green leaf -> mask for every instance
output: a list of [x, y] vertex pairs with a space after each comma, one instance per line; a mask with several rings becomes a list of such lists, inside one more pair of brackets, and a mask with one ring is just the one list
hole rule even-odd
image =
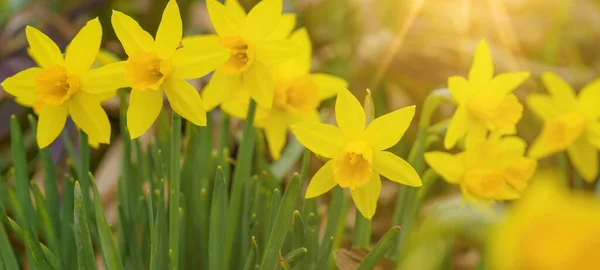
[[329, 259], [330, 258], [334, 240], [333, 236], [328, 238], [324, 239], [322, 245], [319, 249], [320, 254], [319, 255], [317, 263], [317, 267], [314, 269], [328, 269]]
[[114, 241], [112, 231], [106, 220], [103, 209], [102, 205], [102, 201], [94, 177], [90, 172], [89, 177], [92, 185], [94, 197], [94, 208], [96, 216], [96, 224], [98, 231], [100, 243], [102, 250], [102, 254], [106, 265], [106, 269], [111, 270], [120, 270], [124, 269], [120, 254]]
[[290, 269], [292, 268], [298, 263], [304, 259], [307, 253], [307, 249], [303, 247], [301, 247], [294, 250], [287, 254], [281, 259], [280, 260], [280, 266], [285, 267]]
[[352, 247], [361, 248], [369, 248], [370, 244], [371, 230], [371, 221], [366, 219], [356, 208], [355, 223], [352, 238]]
[[20, 126], [14, 114], [11, 118], [10, 126], [11, 138], [11, 152], [14, 165], [15, 190], [17, 198], [22, 208], [23, 213], [19, 216], [23, 219], [18, 221], [28, 230], [35, 231], [36, 229], [36, 213], [31, 202], [29, 180], [26, 156], [25, 157], [26, 151]]
[[398, 237], [399, 233], [401, 229], [399, 226], [395, 226], [387, 232], [379, 241], [369, 253], [362, 262], [359, 266], [358, 270], [363, 270], [374, 269], [377, 264], [385, 255], [392, 247], [395, 243]]
[[75, 201], [74, 218], [74, 227], [78, 258], [78, 269], [83, 270], [96, 269], [95, 259], [87, 222], [86, 208], [85, 207], [84, 199], [79, 182], [75, 182], [74, 195]]
[[255, 269], [256, 255], [258, 247], [256, 241], [255, 237], [252, 237], [251, 240], [251, 246], [249, 252], [248, 252], [246, 261], [245, 265], [243, 269], [246, 270], [251, 270]]
[[209, 252], [209, 269], [219, 270], [223, 269], [225, 263], [223, 251], [223, 245], [226, 231], [225, 230], [227, 211], [227, 193], [225, 181], [224, 181], [221, 167], [218, 167], [217, 170], [214, 185], [210, 216]]
[[52, 251], [53, 252], [59, 252], [59, 244], [57, 235], [55, 234], [55, 230], [48, 214], [44, 199], [39, 188], [35, 182], [31, 182], [31, 188], [32, 188], [37, 206], [37, 210], [39, 215], [41, 228], [47, 244], [48, 244]]
[[304, 223], [299, 211], [295, 210], [293, 214], [293, 218], [292, 221], [293, 225], [292, 236], [292, 247], [297, 249], [304, 246]]
[[77, 260], [77, 253], [73, 252], [76, 248], [73, 230], [74, 212], [74, 179], [71, 177], [65, 177], [63, 184], [63, 201], [61, 217], [61, 253], [62, 263], [65, 269], [75, 269], [75, 263]]
[[0, 254], [1, 254], [0, 258], [4, 263], [4, 267], [7, 269], [20, 269], [14, 251], [12, 247], [4, 226], [4, 223], [7, 219], [6, 213], [2, 205], [0, 205], [0, 213], [1, 217], [0, 224]]
[[180, 172], [181, 168], [180, 164], [181, 134], [181, 126], [182, 118], [176, 113], [172, 111], [171, 144], [170, 167], [169, 198], [169, 244], [170, 266], [171, 269], [179, 269], [179, 263], [180, 229], [180, 215], [179, 211], [180, 207]]
[[281, 201], [282, 196], [280, 191], [278, 190], [280, 189], [275, 189], [271, 197], [271, 201], [269, 217], [269, 222], [267, 227], [267, 231], [266, 235], [268, 236], [271, 234], [272, 230]]

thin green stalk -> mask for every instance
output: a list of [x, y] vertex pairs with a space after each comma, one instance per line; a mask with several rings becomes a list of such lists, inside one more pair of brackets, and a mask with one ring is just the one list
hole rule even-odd
[[180, 206], [180, 153], [181, 141], [180, 143], [181, 135], [181, 117], [176, 113], [172, 111], [171, 150], [170, 163], [169, 202], [169, 244], [170, 264], [170, 268], [175, 270], [179, 269], [179, 248], [180, 216], [179, 210]]
[[74, 217], [75, 215], [74, 225], [75, 237], [77, 245], [78, 263], [78, 268], [81, 270], [87, 270], [96, 269], [95, 259], [88, 226], [84, 198], [79, 182], [76, 182], [74, 192], [75, 202]]
[[209, 269], [216, 270], [222, 270], [225, 263], [223, 251], [223, 245], [225, 238], [225, 229], [227, 210], [227, 191], [221, 167], [218, 167], [215, 178], [214, 184], [212, 201], [210, 215], [209, 253]]
[[61, 216], [61, 236], [60, 240], [61, 244], [61, 253], [62, 263], [65, 269], [74, 269], [77, 258], [76, 252], [73, 252], [76, 248], [73, 230], [74, 214], [74, 179], [71, 177], [66, 177], [63, 181], [63, 200]]
[[320, 252], [317, 263], [317, 267], [313, 269], [328, 269], [329, 262], [329, 258], [330, 258], [334, 240], [333, 236], [330, 237], [326, 238], [325, 238], [320, 248], [319, 249]]
[[560, 170], [561, 180], [565, 187], [569, 187], [570, 186], [569, 181], [568, 160], [567, 156], [565, 152], [558, 152], [556, 156], [559, 169]]
[[36, 216], [30, 196], [30, 189], [28, 171], [27, 167], [26, 150], [24, 145], [22, 133], [18, 121], [14, 115], [11, 118], [10, 126], [11, 136], [11, 151], [14, 167], [15, 191], [18, 199], [23, 211], [21, 214], [21, 220], [17, 220], [22, 224], [24, 224], [25, 230], [36, 231]]
[[362, 215], [358, 209], [356, 209], [355, 221], [355, 225], [353, 230], [352, 241], [352, 247], [359, 248], [369, 248], [370, 244], [371, 230], [371, 221], [367, 219]]
[[89, 194], [89, 178], [88, 174], [90, 171], [90, 149], [88, 140], [88, 136], [83, 130], [79, 130], [79, 149], [80, 153], [79, 158], [79, 162], [81, 175], [79, 175], [78, 183], [80, 183], [86, 209], [86, 213], [90, 213], [90, 217], [94, 215], [91, 212], [91, 208], [90, 204], [91, 202]]
[[308, 252], [306, 248], [302, 247], [300, 247], [290, 252], [281, 258], [280, 259], [280, 266], [285, 269], [285, 268], [290, 269], [294, 268], [294, 266], [300, 262], [306, 257], [307, 253]]
[[256, 254], [258, 247], [255, 238], [256, 237], [252, 237], [251, 240], [251, 246], [246, 259], [245, 265], [243, 269], [246, 270], [255, 270]]
[[4, 227], [4, 223], [7, 218], [6, 213], [0, 199], [0, 213], [1, 217], [0, 224], [0, 258], [4, 263], [5, 269], [20, 269], [18, 262], [8, 236]]
[[31, 182], [31, 188], [33, 192], [36, 203], [39, 221], [40, 226], [46, 241], [46, 244], [49, 246], [53, 253], [58, 253], [60, 249], [59, 246], [58, 237], [49, 216], [44, 198], [39, 188], [35, 182]]
[[96, 217], [96, 226], [98, 230], [99, 239], [103, 257], [106, 265], [106, 269], [111, 270], [124, 270], [123, 263], [120, 256], [119, 251], [113, 237], [112, 231], [106, 220], [99, 191], [95, 182], [95, 179], [90, 172], [88, 177], [89, 177], [93, 191], [94, 197], [94, 209]]
[[361, 263], [358, 268], [358, 270], [363, 270], [374, 269], [377, 264], [393, 246], [397, 239], [400, 231], [400, 226], [395, 226], [387, 232], [379, 241], [369, 253]]

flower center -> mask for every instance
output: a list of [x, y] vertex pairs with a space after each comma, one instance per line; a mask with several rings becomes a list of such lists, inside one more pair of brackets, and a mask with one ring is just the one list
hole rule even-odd
[[363, 140], [352, 142], [347, 144], [342, 154], [334, 159], [333, 168], [335, 181], [343, 188], [349, 187], [351, 189], [362, 187], [371, 179], [373, 172], [373, 152], [370, 146]]
[[471, 169], [466, 172], [464, 177], [463, 184], [466, 189], [472, 194], [478, 197], [486, 199], [494, 199], [505, 189], [506, 185], [506, 181], [505, 181], [502, 173], [494, 170], [486, 169]]
[[318, 107], [319, 103], [318, 86], [308, 75], [303, 77], [297, 78], [289, 82], [281, 83], [275, 88], [273, 104], [277, 107], [290, 112], [298, 114], [308, 112]]
[[571, 112], [562, 115], [552, 120], [547, 121], [544, 125], [541, 136], [548, 145], [556, 147], [558, 149], [565, 149], [581, 135], [585, 126], [585, 120], [584, 116], [577, 112]]
[[245, 71], [249, 69], [254, 60], [254, 50], [246, 41], [239, 37], [232, 36], [222, 38], [219, 42], [221, 45], [231, 50], [231, 54], [227, 62], [222, 66], [221, 71], [230, 74], [237, 74]]
[[171, 72], [171, 65], [170, 61], [160, 59], [156, 53], [148, 52], [141, 52], [129, 57], [126, 63], [125, 70], [125, 78], [132, 84], [132, 88], [139, 90], [147, 90], [145, 89], [160, 90], [161, 85]]
[[474, 93], [468, 98], [466, 106], [470, 115], [479, 120], [485, 122], [486, 126], [491, 129], [514, 126], [520, 119], [522, 115], [523, 108], [514, 95], [498, 96], [491, 95], [484, 93]]
[[62, 66], [55, 65], [44, 69], [35, 79], [34, 91], [42, 103], [55, 106], [61, 104], [80, 90], [80, 83], [78, 78], [72, 74], [71, 74]]

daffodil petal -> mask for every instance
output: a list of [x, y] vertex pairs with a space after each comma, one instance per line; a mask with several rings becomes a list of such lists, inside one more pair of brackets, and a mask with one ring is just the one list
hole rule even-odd
[[408, 162], [390, 152], [386, 151], [374, 151], [373, 156], [373, 165], [376, 171], [387, 178], [391, 181], [409, 186], [413, 186], [418, 187], [422, 185], [421, 179], [415, 170]]
[[467, 80], [463, 77], [457, 76], [453, 76], [448, 78], [448, 88], [450, 92], [450, 93], [454, 99], [458, 104], [461, 104], [465, 102], [469, 94], [469, 84]]
[[536, 159], [541, 159], [558, 152], [562, 150], [552, 146], [545, 143], [546, 140], [540, 135], [533, 141], [528, 150], [527, 156]]
[[225, 101], [229, 100], [234, 92], [241, 87], [241, 81], [239, 77], [240, 76], [228, 74], [217, 70], [214, 73], [211, 80], [206, 87], [202, 90], [202, 98], [204, 102], [204, 106], [207, 111], [209, 111], [213, 109]]
[[102, 28], [98, 18], [96, 18], [87, 22], [87, 23], [78, 33], [66, 49], [65, 60], [66, 67], [72, 72], [76, 74], [81, 75], [88, 70], [89, 70], [96, 59], [99, 51], [102, 37]]
[[274, 82], [271, 77], [268, 68], [260, 63], [254, 63], [250, 69], [243, 74], [243, 79], [244, 86], [250, 94], [250, 95], [257, 103], [259, 105], [266, 108], [271, 108], [273, 100], [274, 94]]
[[350, 91], [346, 90], [338, 91], [335, 107], [336, 120], [339, 128], [346, 138], [351, 139], [359, 138], [364, 134], [366, 122], [366, 118], [364, 110], [360, 103]]
[[464, 157], [463, 154], [453, 155], [448, 153], [442, 152], [429, 152], [424, 154], [424, 158], [427, 163], [431, 168], [445, 179], [448, 183], [453, 184], [459, 184], [465, 169]]
[[450, 149], [454, 147], [457, 141], [465, 136], [467, 130], [468, 122], [468, 116], [467, 112], [466, 105], [460, 105], [456, 110], [450, 121], [444, 140], [444, 146], [446, 149]]
[[330, 125], [314, 122], [303, 122], [290, 126], [291, 130], [300, 143], [310, 150], [314, 153], [327, 158], [334, 158], [341, 152], [344, 146], [345, 142], [343, 135], [337, 127]]
[[230, 14], [232, 18], [235, 18], [236, 23], [240, 25], [242, 24], [245, 19], [246, 15], [246, 13], [244, 9], [238, 0], [225, 0], [224, 6], [225, 6], [228, 12], [228, 14]]
[[280, 22], [274, 30], [268, 35], [267, 39], [286, 39], [292, 32], [296, 25], [296, 14], [290, 13], [286, 14], [283, 14], [280, 19]]
[[576, 101], [576, 97], [574, 89], [565, 81], [562, 78], [555, 74], [550, 72], [547, 72], [542, 75], [542, 81], [546, 88], [558, 105], [562, 108], [568, 108], [572, 106]]
[[473, 63], [469, 73], [469, 82], [471, 82], [478, 86], [484, 85], [488, 82], [491, 81], [494, 73], [494, 68], [491, 54], [488, 45], [485, 40], [481, 40], [477, 46], [475, 52]]
[[586, 130], [585, 134], [586, 134], [588, 140], [595, 148], [600, 149], [600, 122], [596, 121], [589, 121], [586, 126]]
[[171, 59], [173, 67], [173, 76], [181, 78], [199, 78], [204, 76], [226, 62], [230, 55], [229, 51], [223, 47], [217, 44], [213, 44], [216, 45], [210, 48], [207, 46], [199, 50], [194, 47], [185, 47], [176, 51]]
[[318, 86], [319, 90], [319, 100], [325, 100], [335, 96], [341, 91], [346, 91], [346, 87], [348, 86], [348, 82], [345, 80], [336, 76], [331, 75], [322, 73], [318, 73], [309, 75], [315, 82]]
[[37, 64], [41, 67], [47, 67], [64, 63], [64, 60], [61, 52], [58, 46], [46, 35], [42, 32], [35, 28], [31, 26], [26, 26], [26, 35], [30, 48], [31, 54]]
[[287, 138], [287, 126], [285, 121], [281, 121], [285, 119], [270, 119], [264, 127], [265, 135], [267, 140], [270, 153], [273, 159], [275, 160], [279, 159]]
[[327, 192], [337, 185], [335, 181], [333, 176], [332, 161], [328, 161], [325, 165], [321, 167], [313, 177], [309, 183], [305, 196], [307, 199], [316, 197], [321, 195]]
[[217, 34], [222, 37], [227, 36], [233, 36], [241, 29], [243, 21], [240, 21], [239, 14], [234, 13], [230, 13], [228, 9], [222, 4], [215, 0], [207, 0], [206, 3], [211, 22]]
[[190, 84], [184, 80], [172, 77], [172, 78], [167, 79], [163, 85], [165, 93], [173, 110], [192, 123], [199, 126], [206, 126], [206, 113], [202, 99], [196, 89]]
[[133, 89], [130, 96], [129, 105], [127, 112], [127, 125], [131, 139], [137, 138], [144, 134], [152, 125], [159, 115], [163, 107], [163, 95], [162, 91], [146, 89], [148, 90], [139, 90]]
[[280, 23], [282, 12], [282, 0], [264, 0], [257, 3], [248, 14], [241, 30], [241, 35], [244, 39], [255, 42], [266, 37], [272, 33]]
[[107, 114], [102, 108], [99, 101], [85, 93], [78, 93], [69, 99], [69, 113], [75, 124], [91, 137], [96, 138], [101, 143], [110, 143], [111, 126]]
[[579, 105], [584, 113], [596, 119], [600, 117], [600, 79], [596, 79], [588, 84], [580, 91], [578, 99]]
[[547, 95], [541, 94], [532, 93], [527, 96], [526, 101], [528, 107], [532, 112], [543, 120], [550, 120], [558, 116], [561, 111], [557, 110], [558, 107], [554, 99]]
[[379, 198], [381, 190], [381, 181], [380, 177], [378, 173], [374, 172], [371, 179], [362, 187], [350, 190], [354, 203], [359, 211], [366, 219], [371, 220], [375, 213], [377, 205], [377, 201]]
[[163, 12], [161, 21], [156, 34], [156, 40], [155, 44], [158, 55], [161, 59], [168, 59], [175, 51], [181, 42], [182, 34], [182, 22], [179, 8], [175, 0], [169, 0]]
[[397, 144], [404, 134], [410, 125], [415, 113], [415, 105], [405, 107], [384, 115], [373, 120], [366, 128], [366, 139], [370, 146], [374, 148], [374, 150], [385, 150]]
[[590, 144], [585, 136], [581, 136], [580, 138], [570, 145], [567, 149], [567, 153], [571, 162], [583, 179], [590, 183], [594, 182], [598, 176], [598, 150]]
[[59, 106], [44, 106], [39, 114], [39, 119], [37, 129], [37, 141], [40, 148], [44, 148], [51, 144], [58, 136], [61, 132], [66, 122], [69, 110], [67, 106], [63, 104]]
[[130, 83], [125, 79], [124, 72], [126, 62], [120, 61], [121, 62], [110, 63], [99, 68], [88, 71], [81, 79], [81, 87], [82, 91], [92, 94], [101, 94], [113, 92], [118, 89], [130, 86]]
[[111, 20], [113, 28], [127, 55], [131, 56], [138, 52], [142, 51], [147, 52], [155, 49], [154, 40], [150, 34], [141, 28], [137, 21], [121, 12], [113, 10]]
[[511, 93], [514, 90], [526, 80], [529, 78], [530, 74], [529, 72], [516, 72], [512, 73], [504, 73], [500, 74], [492, 79], [491, 84], [492, 92], [495, 94], [502, 95]]
[[283, 62], [284, 61], [292, 59], [302, 53], [303, 53], [302, 48], [291, 41], [287, 40], [270, 40], [268, 41], [261, 42], [256, 45], [256, 61], [262, 63], [266, 65], [271, 65]]
[[[249, 106], [250, 97], [246, 93], [245, 95], [239, 94], [234, 94], [231, 99], [227, 100], [221, 104], [221, 109], [228, 114], [237, 118], [242, 119], [246, 119]], [[257, 120], [255, 115], [255, 121]]]
[[41, 68], [33, 67], [24, 70], [12, 76], [7, 78], [0, 84], [5, 91], [10, 94], [18, 98], [28, 100], [37, 100], [34, 88], [35, 86], [35, 78], [42, 70]]

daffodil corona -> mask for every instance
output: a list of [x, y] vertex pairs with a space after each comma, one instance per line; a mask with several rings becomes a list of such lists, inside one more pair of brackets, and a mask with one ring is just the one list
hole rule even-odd
[[451, 120], [443, 143], [446, 149], [453, 148], [457, 141], [469, 134], [485, 132], [487, 130], [500, 132], [506, 134], [512, 134], [516, 132], [515, 126], [522, 116], [523, 107], [511, 92], [526, 80], [529, 76], [529, 72], [504, 73], [494, 77], [494, 68], [490, 52], [486, 41], [481, 41], [477, 46], [472, 66], [469, 73], [468, 80], [459, 76], [453, 76], [448, 79], [448, 88], [458, 107]]
[[531, 94], [527, 97], [527, 103], [531, 110], [545, 122], [540, 135], [533, 143], [528, 154], [534, 158], [542, 158], [554, 153], [566, 150], [570, 160], [581, 176], [589, 182], [593, 182], [598, 177], [598, 150], [600, 146], [600, 79], [596, 80], [585, 86], [577, 97], [572, 87], [558, 76], [552, 73], [545, 73], [541, 79], [551, 95]]
[[[2, 87], [10, 94], [15, 96], [17, 102], [25, 106], [32, 107], [39, 116], [37, 131], [37, 141], [40, 148], [44, 148], [54, 141], [62, 130], [69, 114], [78, 127], [82, 129], [89, 137], [92, 144], [102, 143], [109, 144], [111, 128], [109, 120], [100, 103], [106, 99], [106, 94], [97, 95], [98, 86], [93, 83], [103, 72], [99, 69], [91, 69], [100, 48], [102, 33], [102, 28], [97, 18], [91, 20], [81, 29], [68, 46], [64, 57], [58, 47], [50, 38], [34, 27], [28, 26], [25, 31], [29, 45], [29, 53], [39, 66], [24, 70], [13, 76], [8, 78], [2, 83]], [[104, 93], [114, 92], [118, 87], [105, 87]]]
[[380, 174], [395, 182], [411, 186], [422, 186], [419, 176], [411, 165], [404, 160], [385, 150], [396, 144], [401, 138], [409, 126], [415, 112], [415, 106], [411, 106], [400, 109], [375, 119], [367, 125], [365, 112], [359, 101], [347, 90], [342, 90], [338, 94], [335, 106], [336, 118], [338, 127], [316, 122], [302, 122], [291, 127], [292, 132], [302, 144], [316, 154], [330, 159], [313, 177], [308, 187], [305, 197], [310, 198], [321, 195], [337, 185], [344, 188], [349, 188], [356, 206], [363, 216], [369, 219], [373, 217], [381, 189]]

